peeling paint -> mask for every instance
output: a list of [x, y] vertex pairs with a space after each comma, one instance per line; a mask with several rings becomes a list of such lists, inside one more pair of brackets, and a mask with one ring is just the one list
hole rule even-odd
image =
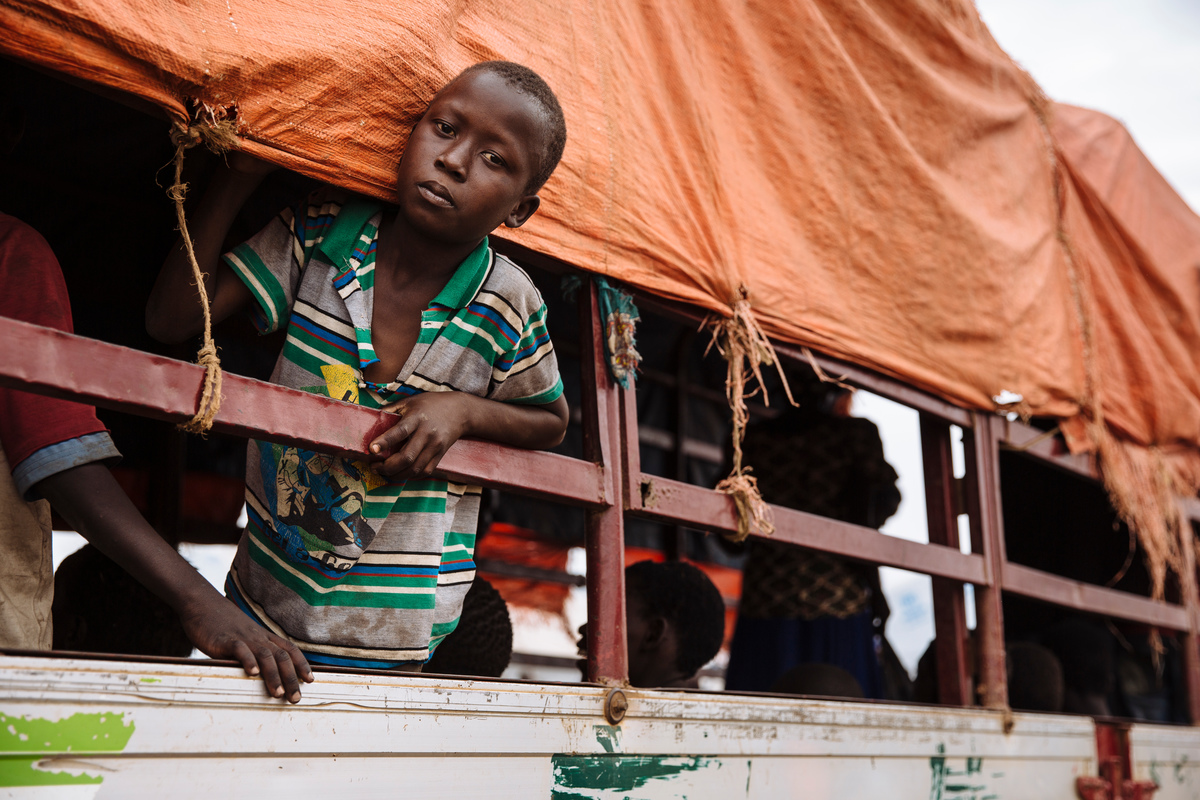
[[[102, 783], [102, 776], [89, 774], [87, 765], [80, 774], [38, 768], [38, 764], [45, 756], [69, 752], [73, 754], [123, 751], [134, 731], [133, 720], [126, 721], [122, 713], [77, 713], [56, 721], [31, 716], [15, 717], [0, 713], [0, 787], [95, 784]], [[81, 762], [72, 762], [77, 771]]]
[[626, 793], [643, 787], [650, 782], [668, 782], [684, 774], [707, 769], [721, 769], [720, 759], [700, 756], [634, 756], [612, 755], [577, 756], [556, 754], [552, 758], [553, 786], [550, 800], [584, 800], [588, 798], [607, 797], [614, 793]]
[[930, 800], [999, 800], [999, 795], [990, 791], [987, 782], [982, 773], [984, 760], [980, 757], [966, 757], [965, 769], [960, 771], [952, 769], [946, 764], [945, 744], [938, 744], [937, 749], [938, 755], [930, 758], [931, 776]]
[[593, 728], [597, 742], [602, 746], [607, 753], [611, 754], [616, 753], [621, 751], [620, 733], [620, 728], [607, 725], [594, 725]]

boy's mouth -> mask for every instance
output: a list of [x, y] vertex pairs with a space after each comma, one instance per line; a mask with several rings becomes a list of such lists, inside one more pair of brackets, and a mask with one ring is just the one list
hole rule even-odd
[[439, 183], [432, 181], [427, 181], [417, 185], [418, 190], [424, 198], [433, 204], [446, 208], [453, 208], [455, 204], [452, 196], [446, 188]]

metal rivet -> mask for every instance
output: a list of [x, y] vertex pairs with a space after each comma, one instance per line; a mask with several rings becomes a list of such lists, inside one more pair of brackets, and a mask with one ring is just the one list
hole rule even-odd
[[608, 693], [605, 700], [604, 712], [606, 718], [610, 724], [615, 725], [619, 724], [623, 719], [628, 709], [628, 700], [624, 692], [619, 688], [613, 688]]

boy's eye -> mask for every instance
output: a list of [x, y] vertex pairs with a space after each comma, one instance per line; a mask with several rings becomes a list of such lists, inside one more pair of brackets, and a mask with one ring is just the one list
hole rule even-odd
[[483, 158], [493, 165], [502, 167], [506, 165], [506, 163], [503, 158], [494, 152], [487, 151], [483, 153]]
[[435, 120], [434, 125], [437, 131], [442, 134], [448, 136], [454, 133], [453, 127], [446, 122], [441, 120]]

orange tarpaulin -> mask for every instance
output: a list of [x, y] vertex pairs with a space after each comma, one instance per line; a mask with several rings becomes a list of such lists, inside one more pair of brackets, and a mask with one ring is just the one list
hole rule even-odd
[[[703, 3], [471, 0], [396, 3], [194, 0], [186, 4], [103, 0], [0, 0], [1, 49], [6, 55], [150, 101], [185, 122], [197, 102], [234, 111], [246, 150], [305, 173], [384, 198], [413, 117], [445, 79], [480, 59], [505, 58], [529, 64], [545, 76], [562, 99], [570, 132], [563, 164], [544, 190], [542, 211], [513, 238], [585, 269], [726, 315], [742, 284], [766, 332], [880, 370], [967, 406], [988, 409], [1002, 391], [1021, 395], [1020, 411], [1069, 418], [1094, 405], [1121, 441], [1162, 447], [1185, 475], [1195, 464], [1200, 435], [1200, 370], [1197, 365], [1196, 219], [1128, 142], [1109, 147], [1077, 109], [1052, 109], [1029, 78], [1000, 50], [967, 0], [707, 0]], [[1075, 449], [1098, 444], [1079, 419], [1065, 428]]]

